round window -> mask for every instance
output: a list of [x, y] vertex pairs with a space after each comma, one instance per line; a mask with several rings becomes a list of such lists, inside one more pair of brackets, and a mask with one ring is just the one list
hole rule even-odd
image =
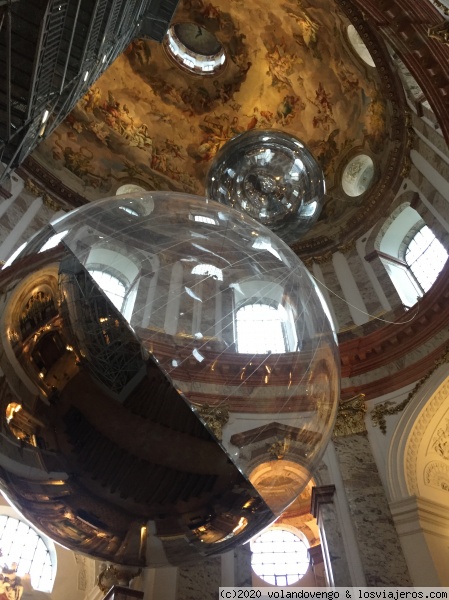
[[302, 538], [291, 531], [280, 527], [275, 527], [266, 531], [251, 542], [252, 560], [252, 567], [256, 575], [268, 583], [277, 586], [285, 586], [294, 584], [303, 577], [309, 566], [307, 547]]
[[191, 72], [204, 75], [209, 75], [217, 73], [224, 66], [226, 59], [226, 55], [223, 47], [221, 43], [214, 34], [203, 27], [195, 23], [177, 23], [169, 28], [164, 41], [164, 46], [169, 55], [179, 66]]
[[370, 156], [361, 154], [352, 158], [346, 166], [342, 176], [342, 186], [344, 191], [348, 196], [355, 197], [362, 195], [372, 184], [374, 176], [374, 163]]
[[348, 26], [347, 31], [348, 38], [355, 51], [362, 60], [368, 65], [375, 68], [375, 64], [373, 59], [367, 48], [355, 27], [352, 24]]
[[117, 189], [116, 194], [116, 195], [120, 195], [143, 192], [144, 194], [146, 191], [144, 187], [135, 184], [129, 183], [121, 186]]

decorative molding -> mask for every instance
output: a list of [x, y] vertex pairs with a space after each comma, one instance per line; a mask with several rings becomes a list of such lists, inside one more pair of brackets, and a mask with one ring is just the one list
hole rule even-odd
[[87, 588], [87, 578], [86, 561], [86, 557], [80, 555], [75, 552], [75, 560], [78, 566], [78, 590], [85, 592]]
[[406, 178], [409, 176], [411, 169], [412, 164], [410, 159], [409, 156], [404, 156], [402, 169], [401, 170], [400, 175], [402, 178]]
[[99, 574], [97, 584], [101, 591], [105, 594], [114, 586], [128, 586], [131, 580], [140, 575], [142, 569], [127, 566], [108, 564]]
[[335, 427], [333, 433], [333, 437], [342, 437], [366, 432], [365, 416], [367, 409], [364, 399], [365, 399], [365, 394], [361, 393], [358, 395], [343, 402], [339, 405]]
[[[345, 254], [349, 253], [356, 248], [356, 244], [357, 240], [355, 239], [349, 239], [349, 240], [345, 242], [337, 247], [337, 251], [343, 253], [341, 254]], [[344, 237], [343, 230], [340, 237]]]
[[383, 434], [386, 434], [387, 428], [386, 421], [386, 417], [394, 415], [399, 413], [405, 409], [420, 388], [441, 365], [449, 363], [449, 344], [447, 344], [443, 353], [434, 363], [433, 367], [429, 370], [425, 376], [420, 379], [413, 389], [404, 400], [397, 404], [390, 401], [383, 402], [376, 405], [370, 414], [373, 425], [379, 427]]
[[65, 209], [55, 200], [52, 197], [45, 193], [43, 197], [43, 203], [46, 207], [55, 212], [57, 212], [61, 210], [68, 210], [66, 209]]
[[63, 209], [61, 205], [42, 188], [35, 183], [32, 179], [26, 178], [24, 181], [24, 185], [25, 189], [33, 195], [37, 197], [41, 197], [45, 206], [56, 212]]
[[431, 442], [431, 446], [435, 453], [445, 460], [449, 462], [449, 419], [446, 418], [446, 425], [444, 429], [440, 428], [433, 437]]
[[449, 16], [449, 8], [439, 0], [431, 0], [431, 1], [438, 9], [442, 11], [442, 13], [448, 16]]
[[273, 460], [281, 460], [285, 457], [288, 452], [290, 445], [291, 439], [287, 436], [281, 440], [277, 440], [273, 443], [267, 447], [267, 452]]
[[449, 45], [449, 21], [444, 21], [437, 25], [432, 26], [427, 29], [427, 33], [428, 37], [436, 40], [444, 44]]
[[22, 164], [16, 169], [16, 173], [25, 180], [31, 179], [36, 183], [37, 187], [41, 188], [50, 196], [63, 206], [67, 210], [81, 206], [89, 202], [87, 199], [68, 187], [55, 175], [46, 169], [31, 156], [28, 156]]
[[419, 495], [418, 483], [417, 464], [420, 445], [432, 419], [441, 406], [446, 403], [449, 395], [449, 377], [443, 383], [427, 402], [416, 421], [412, 431], [409, 437], [404, 459], [405, 466], [404, 470], [407, 484], [410, 494]]
[[424, 481], [426, 485], [448, 492], [449, 492], [449, 464], [445, 463], [441, 461], [432, 461], [425, 467], [424, 474]]
[[37, 197], [42, 197], [44, 193], [44, 191], [41, 187], [37, 186], [33, 180], [27, 177], [24, 181], [24, 188], [33, 195]]

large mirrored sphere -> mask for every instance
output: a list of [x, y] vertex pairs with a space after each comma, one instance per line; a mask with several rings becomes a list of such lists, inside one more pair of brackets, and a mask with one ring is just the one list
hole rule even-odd
[[256, 221], [225, 206], [194, 196], [162, 192], [115, 197], [79, 208], [38, 232], [0, 273], [0, 370], [0, 408], [1, 414], [0, 481], [11, 501], [41, 530], [70, 549], [117, 563], [146, 566], [181, 565], [223, 552], [246, 541], [272, 522], [302, 491], [319, 461], [333, 426], [339, 391], [339, 364], [335, 338], [321, 294], [302, 263], [280, 239]]
[[321, 167], [301, 140], [283, 131], [271, 130], [251, 130], [237, 136], [225, 144], [214, 159], [208, 172], [206, 193], [208, 197], [244, 212], [275, 232], [287, 242], [297, 241], [310, 229], [317, 220], [324, 204], [325, 188], [324, 177]]

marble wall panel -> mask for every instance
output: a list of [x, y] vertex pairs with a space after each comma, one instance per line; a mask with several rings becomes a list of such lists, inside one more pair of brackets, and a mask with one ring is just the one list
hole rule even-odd
[[355, 248], [350, 254], [346, 255], [348, 265], [356, 282], [366, 308], [366, 310], [369, 315], [373, 315], [379, 313], [382, 309], [381, 303], [375, 290], [368, 276], [365, 268], [363, 264], [364, 259], [360, 257]]
[[252, 578], [251, 555], [252, 555], [249, 543], [239, 547], [234, 550], [234, 585], [238, 587], [252, 587]]
[[429, 123], [420, 118], [416, 115], [412, 115], [412, 123], [413, 127], [423, 135], [432, 145], [449, 158], [449, 149], [440, 131], [435, 129], [435, 127], [431, 127]]
[[344, 298], [344, 294], [337, 277], [332, 262], [327, 262], [320, 265], [323, 276], [324, 282], [329, 291], [329, 298], [334, 310], [338, 322], [340, 327], [340, 331], [354, 326], [353, 320], [350, 313], [348, 306]]
[[333, 503], [321, 504], [319, 510], [319, 520], [321, 540], [325, 555], [325, 561], [327, 568], [331, 570], [331, 574], [328, 573], [328, 578], [334, 586], [339, 587], [351, 586], [351, 579], [345, 551], [343, 539], [338, 518]]
[[341, 438], [336, 438], [334, 442], [359, 548], [366, 580], [368, 586], [411, 586], [411, 581], [398, 536], [394, 525], [385, 494], [367, 436], [363, 433]]
[[214, 557], [188, 567], [179, 568], [178, 572], [176, 600], [216, 600], [218, 597], [219, 588], [221, 584], [221, 557]]

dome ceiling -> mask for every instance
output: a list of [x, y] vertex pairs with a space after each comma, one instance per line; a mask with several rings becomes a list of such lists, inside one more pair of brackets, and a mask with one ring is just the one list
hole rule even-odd
[[[301, 254], [324, 250], [347, 241], [349, 230], [359, 235], [358, 226], [365, 228], [375, 206], [380, 207], [400, 170], [404, 128], [399, 88], [387, 66], [385, 52], [368, 29], [364, 37], [378, 67], [369, 66], [357, 53], [347, 31], [351, 22], [337, 3], [326, 0], [285, 0], [274, 8], [271, 0], [214, 0], [213, 4], [198, 0], [180, 1], [173, 23], [195, 24], [196, 28], [186, 27], [188, 48], [223, 47], [226, 56], [224, 67], [202, 76], [177, 63], [165, 45], [146, 40], [136, 39], [94, 85], [59, 128], [40, 145], [34, 156], [46, 169], [89, 200], [113, 194], [121, 184], [132, 183], [149, 189], [172, 190], [203, 194], [208, 166], [218, 150], [235, 135], [254, 128], [273, 128], [292, 133], [304, 141], [320, 163], [326, 175], [327, 199], [321, 218], [307, 238], [292, 246]], [[348, 180], [346, 188], [363, 191], [352, 195], [344, 192], [342, 175]], [[359, 154], [371, 159], [369, 173], [363, 167], [368, 159], [358, 160]], [[198, 43], [207, 30], [207, 44]]]

